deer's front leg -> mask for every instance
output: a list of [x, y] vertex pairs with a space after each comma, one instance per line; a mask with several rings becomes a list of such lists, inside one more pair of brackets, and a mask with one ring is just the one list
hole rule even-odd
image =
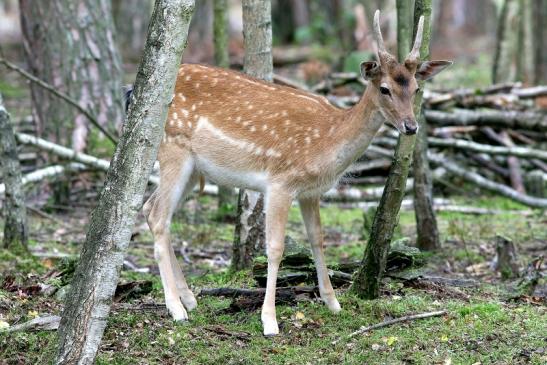
[[317, 272], [320, 295], [322, 299], [332, 312], [337, 313], [341, 310], [340, 304], [336, 298], [331, 284], [326, 265], [323, 250], [323, 238], [320, 219], [319, 198], [299, 199], [301, 211], [312, 250]]
[[261, 317], [265, 336], [271, 336], [279, 334], [279, 330], [276, 318], [275, 302], [277, 274], [284, 250], [284, 245], [285, 227], [288, 217], [288, 213], [292, 200], [292, 196], [280, 189], [270, 189], [266, 195], [265, 213], [266, 213], [265, 221], [268, 264], [266, 292]]

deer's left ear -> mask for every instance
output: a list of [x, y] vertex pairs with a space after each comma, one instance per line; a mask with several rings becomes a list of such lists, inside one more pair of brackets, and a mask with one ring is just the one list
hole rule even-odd
[[415, 74], [415, 78], [418, 80], [422, 80], [424, 81], [429, 79], [442, 71], [453, 63], [452, 61], [424, 61], [419, 65]]

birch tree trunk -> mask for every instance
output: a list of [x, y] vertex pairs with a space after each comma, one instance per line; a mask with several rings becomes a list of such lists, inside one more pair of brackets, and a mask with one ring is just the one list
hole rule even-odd
[[59, 329], [59, 346], [55, 364], [92, 364], [99, 346], [106, 322], [136, 215], [141, 206], [146, 183], [152, 169], [163, 132], [169, 104], [172, 98], [177, 72], [186, 42], [190, 20], [194, 4], [194, 0], [157, 0], [153, 11], [143, 58], [140, 65], [124, 132], [115, 152], [98, 204], [92, 215], [86, 239], [67, 299]]
[[2, 178], [5, 186], [4, 213], [4, 248], [17, 249], [24, 248], [22, 249], [27, 250], [28, 237], [26, 212], [20, 164], [18, 159], [16, 143], [13, 130], [10, 121], [10, 117], [3, 104], [2, 96], [0, 93], [0, 162], [2, 170]]
[[[215, 0], [213, 6], [214, 17], [213, 20], [213, 27], [214, 49], [215, 64], [220, 67], [225, 68], [229, 68], [230, 66], [228, 43], [228, 5], [227, 0]], [[232, 206], [235, 198], [232, 188], [219, 186], [218, 203], [218, 207], [222, 212], [224, 207], [225, 208]]]
[[[244, 71], [251, 76], [271, 81], [273, 77], [271, 10], [271, 4], [269, 0], [243, 0], [243, 29], [245, 50], [244, 65]], [[233, 269], [238, 270], [250, 267], [256, 252], [264, 250], [265, 244], [265, 233], [264, 196], [256, 192], [240, 189], [238, 203], [238, 213], [235, 231], [232, 265]]]
[[[403, 198], [407, 179], [412, 159], [416, 136], [399, 135], [395, 154], [385, 188], [374, 218], [371, 235], [365, 250], [361, 265], [356, 274], [351, 290], [360, 297], [368, 299], [379, 298], [381, 278], [385, 270], [387, 255], [394, 230], [398, 219], [398, 215]], [[428, 54], [430, 35], [430, 14], [422, 14], [415, 10], [415, 19], [419, 19], [420, 15], [424, 15], [424, 28], [422, 46], [420, 50], [421, 55]], [[414, 108], [415, 116], [420, 114], [423, 91], [421, 91], [415, 97]], [[398, 43], [412, 41], [408, 39], [399, 39]], [[420, 83], [421, 90], [423, 90], [423, 81]]]
[[[413, 187], [414, 193], [414, 205], [417, 233], [417, 246], [422, 250], [435, 250], [441, 248], [439, 233], [433, 203], [432, 181], [430, 168], [427, 156], [428, 150], [427, 131], [428, 127], [426, 119], [421, 111], [417, 111], [416, 118], [418, 118], [419, 128], [416, 138], [413, 167], [414, 181]], [[432, 10], [431, 5], [431, 0], [415, 0], [414, 23], [416, 27], [421, 14], [426, 22], [431, 19]], [[424, 60], [429, 59], [429, 46], [422, 50], [421, 57]], [[424, 36], [424, 42], [429, 45], [429, 39]], [[420, 110], [420, 104], [416, 108]]]

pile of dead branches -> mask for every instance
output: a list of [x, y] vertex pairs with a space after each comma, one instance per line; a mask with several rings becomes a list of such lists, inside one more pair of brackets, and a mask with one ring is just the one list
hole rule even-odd
[[[433, 177], [436, 187], [462, 193], [464, 183], [502, 195], [529, 206], [543, 208], [547, 207], [547, 122], [547, 110], [541, 107], [547, 99], [547, 86], [524, 87], [519, 83], [509, 83], [490, 86], [483, 89], [470, 89], [425, 91], [424, 112], [428, 125], [429, 160], [435, 170]], [[364, 200], [357, 190], [347, 187], [356, 184], [383, 184], [390, 166], [392, 153], [397, 141], [397, 132], [386, 127], [375, 139], [372, 148], [355, 164], [348, 171], [348, 175], [343, 179], [345, 196], [330, 194], [334, 198], [345, 200]], [[332, 74], [330, 78], [310, 88], [322, 93], [334, 104], [341, 107], [348, 107], [358, 102], [362, 83], [355, 73]]]

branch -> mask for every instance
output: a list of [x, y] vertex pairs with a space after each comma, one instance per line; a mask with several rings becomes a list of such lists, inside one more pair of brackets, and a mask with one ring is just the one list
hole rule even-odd
[[427, 121], [432, 124], [443, 126], [467, 126], [471, 125], [510, 128], [519, 128], [543, 132], [547, 132], [547, 114], [536, 112], [531, 112], [488, 110], [477, 110], [455, 109], [451, 112], [446, 112], [434, 110], [424, 110]]
[[65, 94], [57, 90], [51, 85], [36, 77], [32, 75], [23, 69], [1, 57], [0, 58], [0, 63], [4, 64], [8, 68], [18, 73], [30, 81], [35, 83], [46, 90], [73, 106], [86, 116], [86, 118], [106, 136], [110, 140], [115, 144], [117, 144], [117, 138], [113, 135], [101, 125], [94, 116], [79, 104], [76, 100]]
[[[66, 166], [57, 165], [49, 166], [45, 168], [34, 171], [28, 174], [23, 176], [21, 182], [23, 186], [35, 182], [41, 181], [45, 179], [55, 177], [64, 174], [69, 171], [80, 171], [86, 168], [84, 165], [77, 163], [72, 163]], [[5, 192], [5, 185], [0, 183], [0, 195], [3, 195]]]
[[547, 208], [547, 199], [537, 198], [524, 194], [504, 185], [491, 181], [480, 175], [469, 170], [470, 169], [459, 165], [445, 156], [433, 153], [429, 153], [428, 158], [433, 162], [441, 166], [451, 173], [461, 177], [466, 180], [480, 187], [494, 192], [531, 207], [542, 208]]
[[[444, 310], [440, 311], [430, 312], [425, 313], [405, 316], [375, 324], [367, 327], [363, 326], [358, 330], [352, 333], [345, 338], [348, 339], [357, 336], [370, 331], [376, 329], [392, 325], [393, 324], [409, 321], [420, 319], [435, 317], [444, 315], [448, 312]], [[344, 339], [344, 338], [340, 338], [332, 342], [333, 346], [339, 342]]]

